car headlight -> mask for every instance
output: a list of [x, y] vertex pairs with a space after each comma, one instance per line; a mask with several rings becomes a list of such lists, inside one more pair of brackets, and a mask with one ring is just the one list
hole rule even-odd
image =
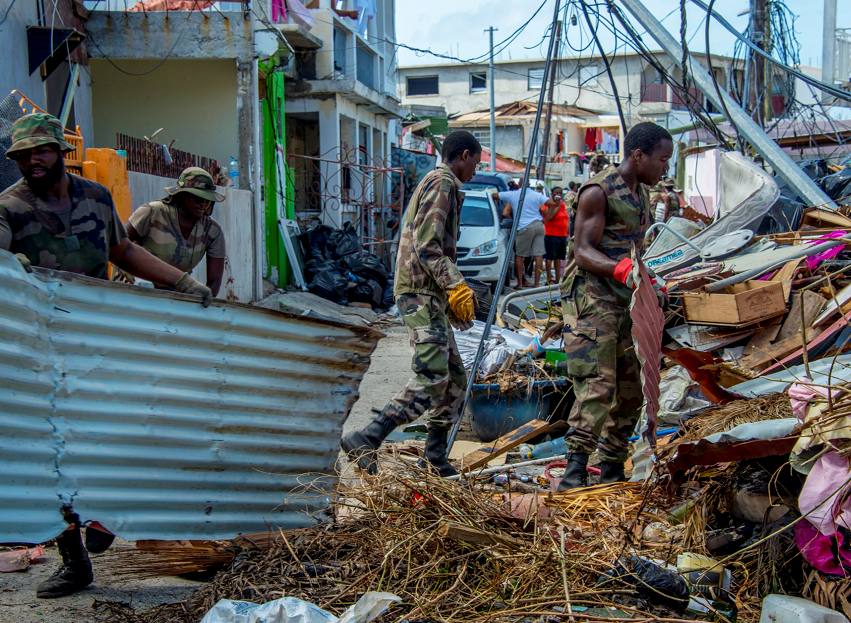
[[499, 241], [495, 239], [478, 246], [471, 251], [470, 255], [474, 257], [493, 255], [497, 253], [499, 249]]

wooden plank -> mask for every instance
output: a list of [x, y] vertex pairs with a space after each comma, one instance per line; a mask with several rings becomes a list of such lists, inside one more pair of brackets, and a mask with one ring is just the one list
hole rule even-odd
[[758, 352], [768, 347], [776, 338], [782, 326], [782, 317], [778, 317], [772, 320], [769, 325], [762, 328], [753, 336], [744, 349], [744, 355], [749, 355], [754, 352]]
[[[448, 457], [450, 460], [454, 461], [462, 459], [464, 455], [469, 454], [479, 449], [481, 445], [480, 442], [456, 440], [453, 445]], [[487, 464], [488, 467], [493, 467], [505, 465], [506, 455], [501, 455], [502, 456], [491, 458]]]
[[790, 311], [777, 336], [776, 340], [781, 341], [793, 335], [801, 333], [802, 326], [805, 322], [808, 329], [814, 325], [814, 321], [818, 316], [827, 302], [823, 297], [812, 291], [803, 291], [804, 311], [803, 319], [801, 312], [801, 295], [797, 292], [792, 298], [792, 303]]
[[499, 535], [487, 532], [474, 528], [455, 523], [445, 523], [439, 530], [439, 536], [448, 537], [462, 542], [487, 546], [497, 544], [504, 544], [518, 546], [525, 546], [526, 541], [514, 537]]
[[548, 431], [551, 426], [548, 422], [536, 419], [508, 433], [489, 444], [482, 446], [477, 450], [462, 457], [460, 471], [471, 471], [479, 468], [501, 455], [529, 440]]
[[790, 261], [783, 265], [783, 266], [771, 279], [771, 281], [775, 281], [784, 282], [793, 280], [800, 264], [803, 260], [803, 258], [799, 258]]
[[[739, 363], [740, 367], [749, 369], [759, 371], [765, 366], [783, 358], [802, 348], [803, 344], [802, 336], [799, 332], [760, 351], [757, 351], [747, 357], [743, 358]], [[816, 329], [808, 330], [808, 342], [818, 336], [822, 332]]]

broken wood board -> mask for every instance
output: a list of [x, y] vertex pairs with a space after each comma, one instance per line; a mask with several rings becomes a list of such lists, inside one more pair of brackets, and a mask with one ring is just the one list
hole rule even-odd
[[[461, 459], [466, 455], [473, 453], [481, 447], [481, 443], [472, 441], [455, 441], [448, 456], [449, 460], [456, 461]], [[486, 465], [490, 467], [494, 467], [504, 465], [506, 460], [506, 454], [501, 454], [500, 456], [490, 459]]]
[[782, 326], [783, 316], [778, 316], [771, 320], [768, 325], [759, 330], [750, 340], [746, 346], [743, 352], [745, 356], [765, 349], [775, 340]]
[[539, 435], [546, 433], [550, 428], [549, 422], [542, 420], [535, 419], [488, 444], [481, 446], [475, 451], [465, 455], [461, 458], [460, 471], [465, 472], [475, 470], [485, 465], [492, 460], [525, 442]]
[[[827, 302], [823, 297], [811, 291], [803, 291], [802, 293], [797, 293], [793, 298], [791, 308], [782, 327], [777, 335], [776, 340], [780, 341], [797, 334], [801, 333], [802, 326], [806, 325], [808, 328], [814, 326], [814, 321], [818, 316]], [[801, 311], [801, 294], [803, 295], [803, 306], [804, 310], [803, 317]]]
[[800, 258], [791, 260], [782, 266], [780, 270], [769, 280], [779, 282], [785, 282], [793, 280], [800, 264], [803, 260], [803, 258]]
[[804, 211], [801, 225], [809, 225], [817, 227], [824, 227], [825, 225], [835, 228], [851, 229], [851, 219], [835, 211], [817, 207]]
[[[741, 367], [757, 371], [759, 371], [764, 367], [777, 361], [795, 352], [803, 347], [803, 341], [801, 333], [797, 333], [773, 344], [742, 359], [739, 363]], [[810, 329], [808, 332], [808, 341], [818, 336], [822, 332], [817, 329]]]
[[829, 300], [825, 309], [818, 317], [813, 324], [816, 326], [826, 321], [837, 311], [841, 308], [843, 309], [843, 313], [846, 313], [844, 309], [845, 305], [851, 300], [851, 285], [845, 287], [837, 293], [834, 298]]
[[524, 540], [508, 536], [502, 536], [480, 530], [476, 528], [470, 527], [455, 523], [446, 523], [437, 531], [440, 536], [452, 538], [459, 541], [476, 545], [486, 545], [505, 544], [523, 547], [527, 544]]

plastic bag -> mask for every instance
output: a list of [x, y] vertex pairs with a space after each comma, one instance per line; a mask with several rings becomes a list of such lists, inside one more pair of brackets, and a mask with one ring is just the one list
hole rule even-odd
[[823, 177], [829, 173], [826, 161], [822, 159], [808, 159], [797, 163], [804, 173], [814, 180]]
[[395, 301], [394, 292], [394, 280], [392, 275], [391, 275], [385, 288], [383, 294], [382, 307], [388, 309], [394, 306]]
[[642, 596], [650, 602], [671, 607], [681, 611], [685, 610], [689, 601], [689, 591], [685, 580], [677, 573], [666, 569], [645, 559], [634, 556], [627, 556], [619, 559], [614, 568], [599, 577], [597, 581], [598, 586], [620, 587], [625, 586], [636, 589]]
[[[851, 194], [851, 168], [845, 168], [836, 173], [824, 177], [818, 181], [819, 184], [826, 194], [836, 201], [847, 197]], [[851, 198], [845, 201], [851, 204]]]
[[381, 284], [382, 289], [386, 286], [389, 278], [389, 272], [380, 259], [372, 253], [365, 252], [362, 254], [352, 254], [345, 256], [342, 260], [351, 271], [358, 276], [374, 280]]
[[349, 301], [358, 302], [362, 302], [369, 303], [375, 309], [382, 307], [384, 288], [376, 281], [372, 279], [361, 279], [359, 284], [349, 292], [348, 297]]
[[465, 278], [467, 284], [475, 294], [478, 302], [478, 307], [475, 311], [475, 319], [486, 322], [492, 304], [493, 298], [490, 287], [487, 283], [475, 279]]
[[326, 244], [329, 236], [333, 229], [324, 225], [318, 225], [318, 226], [303, 233], [298, 238], [301, 245], [306, 260], [321, 260], [326, 259]]
[[338, 269], [343, 270], [338, 261], [323, 259], [311, 259], [306, 262], [304, 268], [305, 279], [308, 283], [314, 279], [316, 275], [328, 270]]
[[356, 231], [350, 222], [345, 222], [343, 229], [336, 229], [331, 231], [328, 236], [325, 246], [325, 255], [332, 259], [339, 259], [352, 253], [359, 253], [361, 250], [360, 240]]
[[311, 293], [339, 304], [346, 304], [348, 301], [348, 290], [349, 278], [347, 273], [342, 270], [334, 268], [328, 268], [317, 273], [308, 285], [308, 289]]
[[311, 603], [291, 597], [287, 597], [262, 604], [257, 604], [243, 601], [219, 600], [205, 616], [200, 623], [368, 623], [385, 612], [391, 604], [401, 602], [400, 598], [390, 593], [376, 592], [368, 592], [362, 597], [339, 618]]

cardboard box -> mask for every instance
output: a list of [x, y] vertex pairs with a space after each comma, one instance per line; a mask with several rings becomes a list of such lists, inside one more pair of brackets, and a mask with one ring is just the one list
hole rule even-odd
[[748, 281], [725, 288], [725, 292], [712, 293], [700, 292], [685, 292], [682, 297], [683, 308], [686, 321], [693, 323], [738, 326], [754, 323], [786, 312], [786, 302], [782, 283], [769, 281]]

